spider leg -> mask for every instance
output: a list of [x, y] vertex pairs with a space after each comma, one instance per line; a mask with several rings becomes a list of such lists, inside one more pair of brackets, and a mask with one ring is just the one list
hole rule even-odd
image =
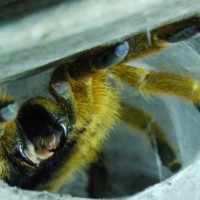
[[197, 16], [193, 16], [187, 19], [184, 19], [180, 21], [165, 25], [161, 27], [155, 31], [153, 33], [154, 40], [158, 42], [161, 41], [172, 43], [173, 43], [185, 40], [190, 38], [195, 35], [200, 34], [200, 18]]
[[192, 16], [192, 17], [168, 24], [163, 26], [159, 28], [154, 29], [148, 33], [143, 32], [125, 39], [128, 43], [130, 47], [129, 48], [129, 52], [125, 59], [124, 59], [122, 63], [126, 63], [136, 59], [145, 57], [151, 54], [158, 53], [169, 45], [173, 43], [179, 42], [190, 38], [196, 35], [200, 34], [200, 18], [197, 16]]
[[114, 89], [112, 90], [107, 82], [106, 71], [102, 70], [98, 70], [94, 72], [89, 71], [82, 71], [78, 76], [74, 76], [71, 70], [65, 65], [56, 69], [52, 76], [49, 87], [51, 92], [55, 98], [64, 109], [69, 109], [69, 114], [73, 115], [74, 120], [72, 125], [66, 145], [69, 149], [67, 160], [67, 162], [63, 163], [61, 167], [50, 182], [46, 182], [38, 185], [37, 189], [44, 189], [51, 191], [55, 191], [66, 182], [70, 180], [73, 174], [82, 167], [91, 163], [94, 162], [97, 157], [97, 153], [100, 151], [102, 143], [116, 120], [119, 107], [118, 99]]
[[200, 85], [198, 81], [190, 77], [173, 74], [170, 73], [150, 71], [143, 69], [141, 69], [136, 67], [121, 65], [119, 65], [114, 68], [113, 67], [110, 71], [128, 84], [136, 88], [143, 93], [150, 94], [154, 95], [165, 94], [176, 96], [184, 99], [191, 102], [195, 105], [198, 110], [200, 110]]
[[149, 137], [151, 141], [152, 147], [157, 150], [161, 160], [164, 165], [172, 171], [174, 172], [180, 169], [181, 165], [178, 159], [176, 154], [166, 137], [162, 129], [150, 115], [142, 110], [124, 103], [121, 103], [121, 112], [120, 119], [124, 122], [129, 126], [133, 128], [136, 128], [142, 132], [145, 136], [145, 137]]
[[[67, 160], [56, 174], [51, 182], [43, 182], [37, 186], [37, 189], [44, 189], [51, 191], [55, 191], [67, 181], [69, 181], [73, 173], [96, 159], [96, 155], [100, 149], [103, 140], [106, 138], [108, 131], [113, 125], [117, 118], [119, 106], [117, 95], [115, 90], [111, 88], [107, 80], [107, 71], [103, 69], [114, 65], [122, 61], [126, 55], [129, 47], [125, 41], [114, 47], [108, 49], [101, 54], [97, 54], [96, 59], [91, 60], [90, 54], [82, 54], [73, 61], [75, 62], [66, 63], [56, 68], [52, 74], [49, 86], [50, 92], [57, 102], [60, 108], [64, 110], [69, 120], [69, 124], [70, 128], [65, 147], [69, 149], [69, 155]], [[49, 110], [53, 112], [54, 108], [49, 107]]]

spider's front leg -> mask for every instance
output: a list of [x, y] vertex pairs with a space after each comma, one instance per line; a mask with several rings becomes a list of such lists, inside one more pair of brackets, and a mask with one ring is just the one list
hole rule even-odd
[[153, 39], [158, 42], [163, 42], [174, 43], [182, 41], [190, 38], [195, 35], [200, 34], [200, 19], [198, 16], [194, 16], [187, 19], [183, 19], [183, 20], [166, 25], [165, 25], [158, 29], [154, 31], [153, 32]]
[[127, 38], [126, 39], [129, 44], [130, 48], [129, 52], [127, 56], [123, 61], [123, 63], [132, 62], [130, 61], [135, 60], [139, 58], [142, 58], [155, 53], [158, 53], [169, 45], [173, 43], [179, 42], [190, 38], [199, 34], [200, 34], [200, 17], [196, 16], [192, 16], [187, 19], [181, 19], [180, 21], [174, 22], [168, 24], [152, 30], [148, 34], [144, 32]]
[[70, 149], [70, 156], [66, 163], [62, 166], [56, 174], [53, 180], [45, 185], [45, 188], [51, 191], [55, 191], [64, 183], [70, 180], [72, 174], [83, 166], [87, 165], [96, 160], [98, 153], [101, 149], [102, 142], [106, 137], [117, 118], [119, 106], [118, 99], [116, 95], [116, 92], [111, 89], [109, 84], [107, 81], [107, 71], [106, 69], [122, 61], [128, 52], [128, 43], [124, 42], [103, 52], [103, 54], [98, 54], [95, 60], [91, 60], [90, 54], [81, 56], [75, 63], [71, 63], [68, 65], [59, 66], [52, 75], [49, 87], [51, 92], [59, 104], [63, 106], [67, 111], [69, 117], [72, 121], [73, 124], [69, 135], [68, 142], [72, 141], [74, 145], [72, 149]]

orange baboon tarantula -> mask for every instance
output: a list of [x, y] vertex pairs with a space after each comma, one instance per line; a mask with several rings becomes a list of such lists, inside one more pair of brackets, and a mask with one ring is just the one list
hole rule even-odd
[[[178, 170], [181, 166], [176, 154], [158, 124], [152, 120], [150, 116], [143, 111], [129, 105], [121, 101], [119, 95], [119, 88], [110, 80], [122, 81], [128, 84], [134, 88], [144, 93], [155, 94], [165, 93], [178, 96], [190, 101], [200, 110], [200, 86], [199, 82], [191, 77], [184, 77], [179, 75], [168, 73], [150, 71], [136, 67], [128, 66], [126, 63], [153, 53], [159, 52], [169, 44], [184, 40], [200, 33], [200, 18], [196, 16], [166, 25], [152, 31], [151, 38], [151, 43], [149, 43], [146, 33], [140, 33], [126, 38], [111, 45], [100, 46], [76, 55], [74, 60], [57, 67], [52, 74], [49, 84], [49, 90], [53, 98], [41, 97], [37, 97], [27, 100], [17, 111], [14, 99], [8, 95], [2, 94], [0, 101], [0, 126], [1, 130], [0, 147], [0, 177], [11, 185], [17, 186], [26, 189], [30, 189], [55, 191], [61, 187], [80, 168], [93, 162], [101, 148], [102, 143], [117, 120], [122, 120], [131, 126], [147, 132], [150, 138], [153, 131], [156, 141], [156, 147], [152, 142], [152, 147], [157, 149], [162, 163], [172, 171]], [[146, 128], [151, 126], [151, 130]]]

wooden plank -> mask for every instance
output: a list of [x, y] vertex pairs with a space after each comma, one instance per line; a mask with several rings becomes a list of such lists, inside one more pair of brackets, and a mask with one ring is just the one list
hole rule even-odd
[[199, 12], [200, 4], [200, 0], [170, 0], [166, 1], [160, 0], [123, 0], [119, 1], [111, 0], [102, 0], [100, 1], [86, 0], [80, 1], [59, 1], [59, 3], [41, 10], [37, 10], [30, 13], [26, 13], [10, 20], [6, 19], [5, 15], [0, 15], [1, 20], [0, 31], [0, 78], [1, 82], [11, 77], [18, 77], [19, 74], [28, 73], [39, 68], [44, 65], [71, 55], [76, 53], [103, 43], [109, 42], [127, 35], [136, 33], [143, 30], [147, 31], [161, 24]]

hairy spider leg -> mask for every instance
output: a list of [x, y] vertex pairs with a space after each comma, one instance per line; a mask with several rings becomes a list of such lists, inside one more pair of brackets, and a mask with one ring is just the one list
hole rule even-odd
[[[52, 76], [50, 83], [50, 90], [58, 102], [63, 105], [63, 109], [68, 109], [74, 120], [72, 126], [71, 132], [67, 142], [75, 141], [75, 144], [70, 153], [70, 157], [67, 161], [55, 175], [52, 181], [38, 186], [39, 189], [44, 188], [50, 191], [55, 191], [67, 181], [69, 181], [72, 175], [83, 166], [95, 161], [97, 158], [97, 154], [100, 150], [101, 146], [109, 131], [113, 126], [118, 117], [119, 104], [118, 100], [117, 91], [110, 86], [107, 80], [107, 71], [103, 70], [98, 70], [91, 67], [89, 70], [83, 72], [78, 75], [74, 76], [74, 71], [68, 68], [68, 66], [61, 66], [60, 68], [56, 69]], [[108, 59], [103, 62], [102, 63], [110, 66], [122, 60], [121, 56], [125, 56], [122, 48], [122, 52], [120, 56], [110, 56], [114, 52], [107, 52], [103, 57], [108, 56]]]
[[151, 94], [155, 95], [162, 94], [166, 94], [176, 96], [184, 99], [193, 103], [198, 108], [199, 108], [200, 100], [200, 85], [198, 81], [190, 77], [167, 73], [151, 71], [146, 70], [135, 67], [123, 65], [119, 65], [111, 69], [111, 72], [130, 85], [136, 88], [140, 91], [145, 94]]
[[200, 17], [196, 16], [189, 17], [191, 18], [181, 20], [181, 21], [171, 23], [163, 26], [159, 28], [156, 28], [150, 31], [150, 36], [148, 36], [145, 32], [125, 38], [129, 45], [129, 50], [128, 54], [124, 60], [120, 63], [125, 63], [130, 62], [137, 59], [145, 57], [152, 54], [158, 53], [165, 48], [170, 45], [193, 37], [199, 34], [200, 34]]
[[152, 116], [140, 109], [129, 105], [125, 103], [121, 102], [121, 106], [120, 119], [124, 122], [129, 126], [133, 128], [135, 128], [141, 131], [141, 132], [145, 137], [149, 137], [151, 142], [152, 147], [157, 150], [160, 158], [163, 164], [173, 172], [174, 172], [181, 168], [181, 165], [177, 155], [166, 137], [166, 135], [162, 129]]
[[51, 182], [44, 187], [48, 190], [55, 191], [64, 183], [69, 180], [72, 174], [79, 169], [89, 163], [94, 162], [104, 140], [118, 117], [119, 104], [118, 100], [117, 93], [109, 84], [107, 78], [107, 70], [102, 70], [112, 66], [122, 61], [128, 52], [129, 47], [127, 42], [124, 42], [112, 48], [107, 50], [95, 60], [86, 65], [84, 62], [88, 60], [84, 56], [77, 62], [81, 64], [84, 63], [83, 68], [71, 65], [69, 67], [65, 65], [60, 67], [54, 71], [50, 84], [50, 90], [59, 103], [64, 104], [64, 107], [70, 110], [72, 118], [74, 119], [74, 123], [72, 127], [72, 133], [69, 137], [69, 141], [77, 140], [77, 141], [68, 160], [59, 171]]

